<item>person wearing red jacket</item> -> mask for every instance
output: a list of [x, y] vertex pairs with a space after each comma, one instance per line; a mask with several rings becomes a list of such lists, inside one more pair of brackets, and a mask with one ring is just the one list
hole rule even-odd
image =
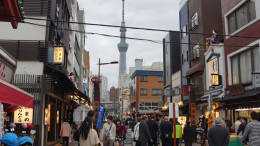
[[118, 119], [116, 121], [116, 136], [115, 140], [116, 146], [122, 146], [123, 142], [125, 138], [126, 133], [127, 131], [124, 125], [120, 123], [122, 122]]

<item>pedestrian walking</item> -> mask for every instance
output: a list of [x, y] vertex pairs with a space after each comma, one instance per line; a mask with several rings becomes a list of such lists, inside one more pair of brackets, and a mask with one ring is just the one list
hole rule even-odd
[[4, 134], [0, 139], [1, 143], [1, 146], [16, 146], [18, 143], [18, 139], [17, 135], [16, 135], [12, 133], [8, 133]]
[[148, 142], [148, 139], [151, 143], [153, 140], [151, 138], [151, 137], [148, 126], [146, 122], [147, 120], [148, 122], [148, 118], [147, 116], [143, 116], [139, 126], [139, 137], [137, 143], [136, 141], [136, 146], [147, 146]]
[[99, 140], [97, 132], [92, 127], [92, 118], [88, 116], [84, 119], [84, 120], [79, 129], [80, 137], [80, 138], [79, 142], [80, 146], [93, 146], [100, 145], [100, 140]]
[[112, 122], [113, 118], [113, 117], [109, 115], [108, 117], [107, 115], [107, 123], [104, 124], [102, 129], [101, 131], [101, 135], [100, 137], [103, 142], [103, 146], [113, 146], [115, 140], [116, 134], [116, 127], [114, 123]]
[[242, 136], [244, 132], [245, 128], [247, 124], [247, 118], [246, 117], [242, 117], [241, 119], [241, 123], [236, 134], [239, 135], [241, 135]]
[[258, 121], [257, 120], [257, 113], [253, 111], [252, 111], [250, 115], [252, 120], [251, 122], [246, 125], [243, 136], [242, 141], [244, 143], [246, 143], [246, 139], [248, 138], [248, 146], [259, 146], [260, 144], [260, 122]]
[[18, 145], [21, 146], [33, 146], [33, 141], [30, 137], [26, 136], [22, 137], [21, 137], [18, 142]]
[[194, 136], [195, 132], [193, 128], [190, 126], [190, 122], [188, 121], [187, 121], [185, 126], [184, 129], [183, 137], [185, 144], [185, 146], [192, 146]]
[[138, 117], [137, 120], [138, 121], [134, 128], [133, 135], [133, 141], [137, 143], [139, 138], [139, 131], [140, 123], [142, 122], [142, 118], [140, 117]]
[[233, 125], [232, 124], [231, 131], [237, 133], [239, 127], [241, 123], [241, 117], [237, 117], [237, 119]]
[[157, 143], [157, 134], [159, 129], [158, 126], [157, 122], [154, 120], [156, 120], [154, 115], [151, 115], [150, 119], [147, 123], [151, 137], [153, 141], [154, 142], [148, 142], [148, 146], [155, 146], [159, 145]]
[[60, 133], [61, 138], [62, 136], [63, 142], [63, 146], [68, 146], [69, 144], [69, 139], [71, 136], [71, 129], [70, 124], [69, 124], [67, 119], [65, 118], [63, 118], [63, 122], [61, 126]]
[[116, 146], [122, 146], [124, 140], [126, 135], [127, 130], [126, 130], [125, 126], [121, 123], [120, 119], [117, 119], [116, 122], [116, 133], [115, 142]]
[[219, 117], [217, 118], [216, 118], [214, 122], [215, 124], [215, 126], [210, 129], [209, 128], [208, 135], [208, 140], [209, 146], [228, 146], [229, 142], [229, 131], [228, 129], [223, 127], [224, 123], [225, 124], [223, 120]]
[[161, 138], [162, 142], [162, 146], [167, 146], [171, 145], [171, 139], [172, 127], [169, 121], [168, 122], [168, 118], [169, 117], [165, 116], [163, 122], [162, 120], [160, 126]]
[[182, 137], [182, 127], [180, 123], [178, 121], [176, 117], [175, 121], [176, 119], [176, 125], [175, 126], [173, 125], [172, 137], [171, 142], [173, 146], [174, 144], [174, 129], [176, 129], [176, 142], [177, 146], [179, 145], [179, 142]]

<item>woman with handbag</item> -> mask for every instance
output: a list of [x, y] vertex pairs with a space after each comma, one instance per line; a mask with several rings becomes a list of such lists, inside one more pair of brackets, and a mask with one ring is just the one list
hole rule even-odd
[[123, 142], [125, 138], [126, 132], [127, 132], [125, 127], [122, 123], [121, 125], [121, 122], [118, 118], [116, 121], [116, 135], [115, 140], [116, 146], [122, 146]]
[[93, 146], [100, 145], [100, 140], [99, 140], [97, 132], [92, 127], [92, 118], [90, 117], [86, 117], [81, 126], [79, 130], [80, 135], [79, 142], [80, 146]]
[[113, 146], [116, 134], [116, 127], [114, 123], [112, 122], [113, 118], [113, 117], [109, 115], [108, 117], [107, 115], [107, 123], [104, 124], [100, 135], [101, 141], [103, 141], [103, 146]]

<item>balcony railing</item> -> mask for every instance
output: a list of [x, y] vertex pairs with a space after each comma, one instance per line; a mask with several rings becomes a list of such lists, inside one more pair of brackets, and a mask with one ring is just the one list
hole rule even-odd
[[44, 41], [29, 41], [11, 40], [1, 40], [0, 43], [1, 46], [10, 54], [18, 60], [21, 61], [36, 61], [47, 62], [48, 54], [48, 50], [47, 43]]

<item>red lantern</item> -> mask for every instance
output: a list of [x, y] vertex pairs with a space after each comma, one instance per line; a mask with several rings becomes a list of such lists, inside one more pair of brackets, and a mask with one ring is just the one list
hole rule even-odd
[[34, 127], [34, 125], [32, 124], [28, 124], [28, 129], [32, 130]]

